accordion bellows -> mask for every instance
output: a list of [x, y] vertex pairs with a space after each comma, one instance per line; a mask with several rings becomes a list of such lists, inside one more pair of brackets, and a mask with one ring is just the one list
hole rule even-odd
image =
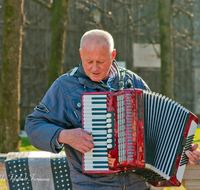
[[155, 186], [180, 186], [188, 159], [184, 152], [190, 149], [192, 144], [195, 132], [198, 122], [198, 118], [188, 110], [176, 102], [166, 97], [159, 94], [139, 89], [129, 89], [116, 92], [94, 92], [82, 94], [82, 125], [84, 129], [92, 133], [95, 145], [93, 149], [83, 155], [83, 173], [113, 173], [130, 170], [135, 170], [134, 172], [140, 175], [144, 178], [151, 184]]

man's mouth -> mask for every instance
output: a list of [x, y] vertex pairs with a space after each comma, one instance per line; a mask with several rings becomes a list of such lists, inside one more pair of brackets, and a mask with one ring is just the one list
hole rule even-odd
[[91, 73], [96, 76], [100, 74], [101, 73]]

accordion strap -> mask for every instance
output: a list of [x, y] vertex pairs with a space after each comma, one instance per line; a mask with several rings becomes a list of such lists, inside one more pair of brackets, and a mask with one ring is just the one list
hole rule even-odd
[[119, 83], [119, 90], [123, 90], [124, 88], [124, 81], [126, 69], [121, 67], [119, 69], [120, 74]]

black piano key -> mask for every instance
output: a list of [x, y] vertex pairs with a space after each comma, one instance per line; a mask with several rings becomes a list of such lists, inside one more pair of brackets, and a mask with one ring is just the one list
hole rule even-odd
[[90, 99], [95, 100], [106, 100], [108, 98], [106, 97], [93, 97]]
[[107, 137], [107, 134], [92, 134], [93, 137]]
[[107, 152], [107, 150], [94, 150], [91, 152]]
[[93, 168], [108, 168], [108, 166], [93, 166]]
[[93, 161], [93, 164], [108, 164], [108, 161]]
[[107, 130], [107, 128], [92, 128], [92, 130]]
[[93, 112], [92, 115], [106, 115], [108, 113], [106, 112]]
[[95, 145], [94, 148], [107, 148], [107, 145]]
[[92, 108], [92, 111], [103, 111], [101, 110], [106, 111], [107, 111], [107, 108]]
[[101, 101], [97, 102], [90, 102], [93, 104], [107, 104], [107, 102], [105, 101]]
[[92, 126], [106, 126], [108, 124], [106, 123], [92, 123]]
[[96, 154], [94, 155], [92, 156], [94, 157], [107, 157], [107, 154]]
[[94, 139], [94, 141], [107, 141], [107, 139]]
[[92, 119], [92, 122], [99, 122], [103, 121], [106, 122], [106, 119]]

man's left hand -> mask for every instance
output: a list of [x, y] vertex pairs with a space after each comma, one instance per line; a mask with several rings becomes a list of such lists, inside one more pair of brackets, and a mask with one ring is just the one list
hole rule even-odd
[[194, 144], [196, 145], [193, 145], [190, 151], [188, 149], [185, 153], [188, 157], [189, 158], [188, 163], [193, 166], [196, 164], [194, 163], [200, 159], [200, 150], [198, 148], [198, 144]]

